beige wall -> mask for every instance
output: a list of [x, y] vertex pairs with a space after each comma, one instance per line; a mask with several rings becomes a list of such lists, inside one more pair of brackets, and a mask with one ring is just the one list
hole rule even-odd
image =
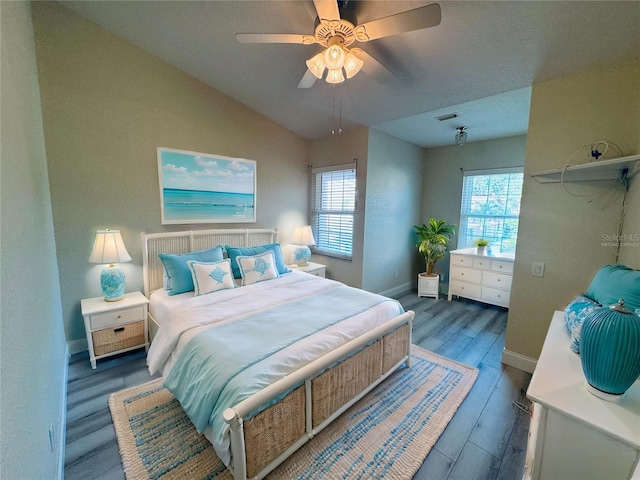
[[312, 260], [327, 265], [327, 277], [336, 279], [349, 285], [360, 288], [362, 287], [362, 277], [366, 188], [368, 147], [369, 128], [363, 127], [337, 135], [333, 135], [311, 142], [309, 158], [311, 167], [320, 167], [353, 163], [355, 159], [357, 164], [356, 171], [356, 211], [354, 217], [353, 250], [352, 260], [347, 260], [314, 254]]
[[[627, 155], [638, 152], [640, 132], [640, 60], [601, 65], [578, 74], [533, 85], [526, 154], [525, 175], [515, 269], [505, 350], [534, 360], [538, 357], [554, 310], [563, 309], [572, 298], [586, 289], [595, 272], [602, 266], [615, 261], [615, 248], [601, 245], [602, 234], [616, 233], [622, 207], [622, 192], [613, 186], [566, 185], [573, 193], [597, 192], [596, 197], [582, 198], [569, 195], [561, 184], [540, 184], [529, 175], [537, 171], [563, 167], [580, 146], [602, 140], [613, 142]], [[638, 231], [638, 186], [634, 184], [628, 212], [628, 229]], [[544, 277], [531, 277], [531, 261], [545, 262]], [[638, 266], [637, 253], [627, 253], [624, 258], [636, 257], [629, 262]]]
[[[636, 176], [632, 180], [626, 202], [626, 206], [624, 214], [624, 218], [623, 231], [621, 241], [621, 246], [618, 259], [618, 263], [640, 270], [640, 180], [640, 176]], [[640, 147], [635, 151], [640, 153]]]
[[[463, 175], [461, 170], [478, 170], [511, 167], [520, 167], [524, 166], [526, 143], [526, 135], [484, 141], [467, 143], [463, 147], [455, 146], [440, 147], [426, 150], [422, 200], [422, 215], [420, 223], [425, 223], [432, 217], [443, 219], [456, 226], [456, 234], [459, 227]], [[448, 283], [449, 261], [448, 255], [444, 260], [439, 261], [435, 267], [436, 272], [440, 274], [444, 283]], [[425, 270], [424, 260], [417, 256], [421, 272]], [[457, 245], [457, 236], [453, 236], [450, 249], [455, 249]], [[442, 285], [441, 292], [447, 287]]]
[[43, 2], [33, 4], [33, 14], [53, 214], [62, 291], [62, 301], [67, 340], [74, 342], [71, 352], [86, 348], [80, 302], [81, 298], [100, 296], [99, 273], [102, 267], [87, 263], [96, 229], [105, 228], [120, 229], [133, 262], [122, 265], [127, 277], [127, 291], [142, 290], [140, 233], [197, 228], [230, 227], [226, 224], [161, 226], [156, 147], [166, 147], [257, 160], [257, 223], [233, 225], [242, 228], [279, 227], [281, 241], [286, 244], [295, 226], [306, 223], [308, 207], [308, 143], [275, 123], [55, 3]]
[[67, 356], [60, 298], [60, 284], [48, 181], [44, 138], [30, 7], [28, 2], [0, 2], [1, 112], [0, 152], [1, 166], [0, 198], [2, 225], [0, 232], [1, 257], [0, 282], [2, 286], [0, 297], [1, 407], [0, 470], [3, 479], [61, 478], [64, 465], [64, 439], [66, 408], [66, 384]]
[[368, 147], [366, 205], [364, 233], [365, 234], [362, 288], [377, 293], [390, 293], [409, 288], [415, 288], [417, 271], [415, 264], [415, 235], [413, 226], [420, 221], [420, 204], [419, 200], [422, 191], [423, 149], [407, 142], [374, 130], [370, 130]]

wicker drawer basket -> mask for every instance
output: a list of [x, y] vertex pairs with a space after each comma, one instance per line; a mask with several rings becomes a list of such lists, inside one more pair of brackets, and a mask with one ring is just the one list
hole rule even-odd
[[92, 333], [92, 337], [95, 356], [98, 356], [125, 349], [137, 346], [142, 346], [145, 344], [144, 329], [144, 321], [140, 321], [133, 323], [119, 326], [96, 331]]

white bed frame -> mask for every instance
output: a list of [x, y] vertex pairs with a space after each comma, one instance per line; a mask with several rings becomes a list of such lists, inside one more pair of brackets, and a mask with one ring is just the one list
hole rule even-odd
[[[229, 468], [235, 480], [244, 480], [248, 479], [247, 456], [243, 419], [270, 400], [299, 385], [304, 384], [304, 402], [305, 422], [304, 433], [254, 475], [253, 479], [263, 478], [331, 422], [405, 363], [411, 366], [411, 327], [415, 312], [409, 311], [396, 317], [385, 324], [353, 340], [269, 386], [231, 408], [227, 408], [223, 413], [224, 419], [230, 426], [230, 434], [232, 462]], [[142, 234], [144, 288], [146, 297], [163, 285], [163, 268], [157, 253], [182, 253], [209, 248], [219, 245], [241, 246], [252, 246], [277, 242], [277, 229], [213, 229], [206, 230]], [[379, 341], [382, 346], [389, 344], [388, 356], [383, 348], [382, 358], [373, 360], [380, 363], [380, 374], [361, 391], [337, 408], [319, 424], [314, 425], [313, 417], [314, 381], [338, 368], [347, 357], [354, 358]], [[160, 325], [150, 316], [150, 340], [154, 337]], [[393, 349], [396, 341], [402, 350]], [[399, 341], [397, 332], [402, 332]]]

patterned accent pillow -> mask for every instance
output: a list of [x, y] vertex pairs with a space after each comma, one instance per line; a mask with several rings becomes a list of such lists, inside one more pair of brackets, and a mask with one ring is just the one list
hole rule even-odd
[[292, 271], [287, 267], [283, 256], [281, 247], [279, 243], [274, 244], [268, 244], [249, 247], [238, 247], [224, 246], [228, 256], [232, 262], [232, 268], [235, 278], [241, 278], [239, 264], [236, 260], [238, 256], [253, 256], [264, 253], [271, 250], [274, 254], [277, 273], [282, 274], [290, 272]]
[[242, 278], [242, 285], [249, 285], [263, 281], [277, 278], [280, 276], [276, 267], [275, 256], [272, 251], [268, 251], [259, 255], [247, 256], [237, 256], [236, 259]]
[[580, 353], [579, 347], [582, 325], [587, 315], [596, 309], [602, 307], [597, 302], [585, 296], [581, 295], [573, 299], [565, 309], [564, 314], [564, 318], [566, 326], [571, 336], [571, 340], [570, 349], [576, 353]]
[[211, 293], [220, 290], [232, 288], [236, 287], [231, 268], [231, 263], [228, 258], [218, 262], [199, 262], [191, 260], [187, 262], [191, 272], [194, 285], [194, 291], [196, 296]]
[[223, 250], [221, 246], [217, 246], [211, 249], [198, 251], [185, 254], [174, 254], [160, 253], [158, 256], [163, 264], [164, 270], [168, 278], [168, 295], [172, 296], [194, 290], [194, 286], [190, 269], [186, 263], [191, 260], [202, 262], [215, 262], [223, 260]]

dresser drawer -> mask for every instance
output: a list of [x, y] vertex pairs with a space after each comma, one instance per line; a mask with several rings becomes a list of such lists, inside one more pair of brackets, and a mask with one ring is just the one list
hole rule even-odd
[[496, 260], [492, 260], [491, 263], [491, 270], [498, 272], [512, 274], [514, 265], [513, 262], [504, 261]]
[[144, 327], [144, 320], [131, 324], [114, 327], [92, 332], [92, 337], [95, 355], [98, 356], [117, 351], [137, 346], [141, 346], [145, 344]]
[[491, 264], [491, 260], [486, 258], [473, 258], [473, 268], [486, 269], [486, 270], [490, 269]]
[[480, 299], [482, 290], [480, 285], [476, 285], [455, 280], [451, 280], [449, 285], [450, 293], [451, 294], [472, 298]]
[[507, 290], [510, 290], [513, 276], [509, 275], [491, 272], [483, 272], [482, 280], [482, 284], [490, 287], [494, 287]]
[[450, 265], [473, 267], [473, 259], [472, 257], [452, 254], [450, 256]]
[[465, 282], [480, 284], [482, 276], [482, 271], [456, 267], [452, 266], [451, 269], [451, 279], [464, 281]]
[[506, 290], [502, 290], [488, 287], [482, 287], [482, 300], [492, 304], [508, 307], [510, 298], [510, 292]]
[[91, 315], [90, 320], [91, 326], [91, 330], [98, 330], [109, 327], [131, 323], [144, 319], [145, 313], [145, 306], [140, 306], [138, 307], [130, 308], [118, 311]]

